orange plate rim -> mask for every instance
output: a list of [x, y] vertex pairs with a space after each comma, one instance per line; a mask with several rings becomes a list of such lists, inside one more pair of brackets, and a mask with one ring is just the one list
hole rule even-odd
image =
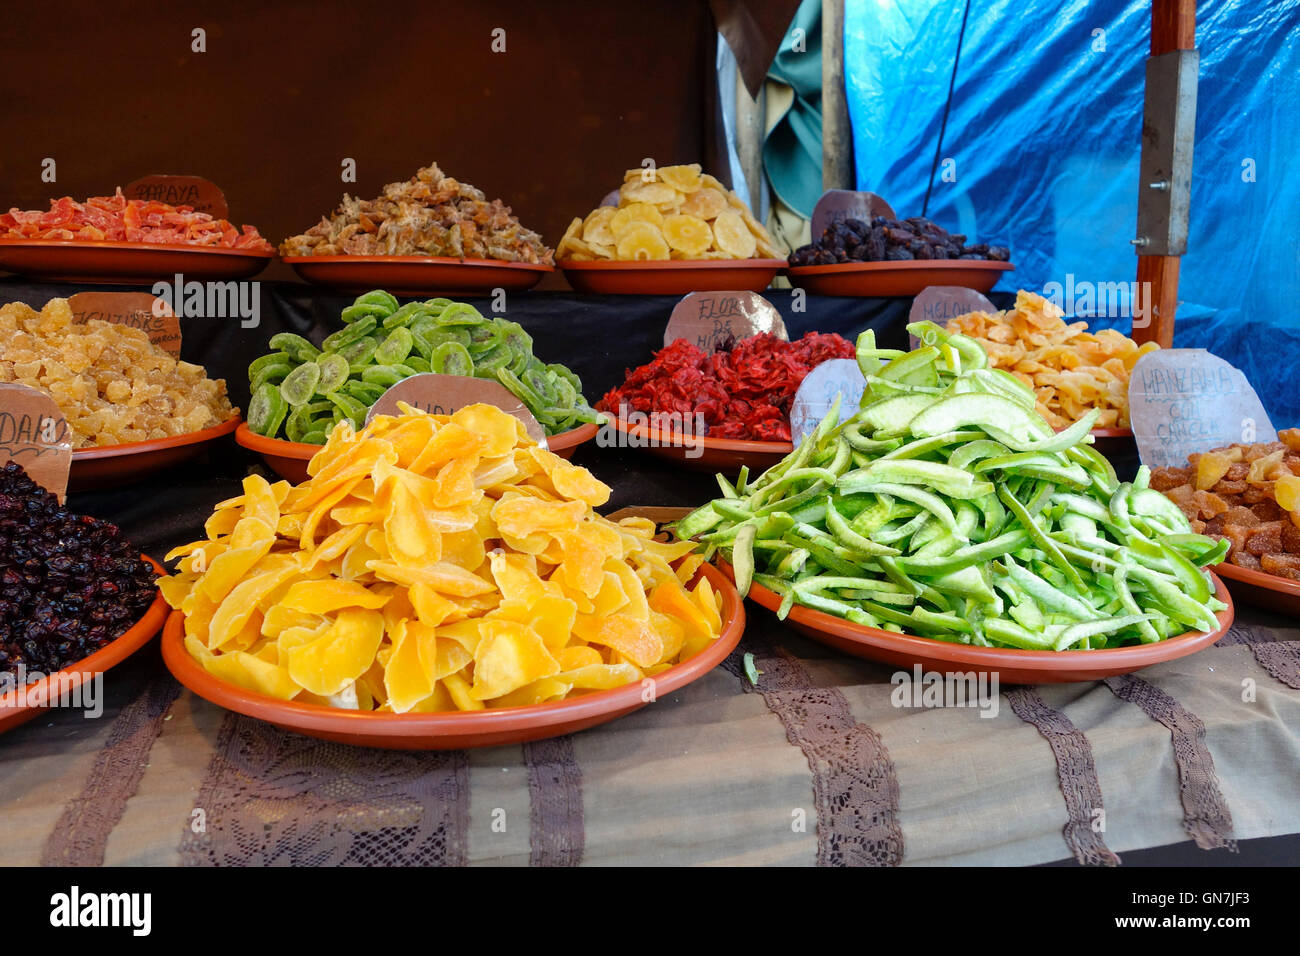
[[[1156, 643], [1095, 650], [1072, 650], [1060, 651], [974, 646], [913, 635], [896, 633], [854, 623], [813, 609], [794, 605], [787, 619], [816, 632], [831, 633], [861, 645], [950, 663], [986, 667], [990, 669], [1027, 670], [1044, 673], [1131, 664], [1136, 669], [1189, 653], [1216, 642], [1230, 629], [1235, 613], [1232, 598], [1222, 581], [1211, 571], [1216, 597], [1229, 607], [1216, 613], [1220, 628], [1209, 632], [1188, 632]], [[774, 612], [781, 603], [780, 595], [754, 582], [748, 594], [761, 606]], [[734, 582], [734, 573], [730, 565], [719, 556], [717, 562], [727, 579]]]
[[70, 249], [79, 251], [100, 250], [179, 252], [196, 252], [209, 254], [269, 259], [275, 258], [277, 253], [246, 249], [236, 249], [198, 244], [153, 243], [112, 240], [51, 240], [0, 238], [0, 249], [7, 247], [26, 247], [36, 249]]
[[1300, 581], [1295, 581], [1265, 572], [1245, 568], [1225, 562], [1215, 567], [1223, 578], [1300, 599]]
[[[706, 435], [696, 439], [704, 449], [742, 453], [788, 454], [794, 451], [793, 442], [769, 442], [746, 440], [711, 438]], [[686, 448], [685, 444], [671, 433], [665, 437], [663, 433], [648, 426], [629, 426], [624, 420], [615, 418], [608, 411], [604, 412], [611, 425], [621, 432], [655, 442], [659, 447]]]
[[111, 458], [146, 453], [208, 441], [236, 431], [242, 424], [242, 417], [237, 414], [226, 421], [214, 426], [191, 433], [150, 440], [78, 449], [73, 450], [73, 464], [82, 461]]
[[913, 260], [854, 262], [807, 266], [791, 266], [786, 262], [785, 272], [795, 276], [808, 276], [895, 271], [915, 271], [925, 269], [978, 269], [990, 271], [1014, 271], [1014, 263], [988, 260], [933, 259], [929, 260]]
[[380, 264], [458, 266], [475, 269], [507, 269], [543, 273], [555, 272], [555, 267], [549, 265], [488, 259], [422, 256], [418, 255], [406, 256], [336, 255], [300, 256], [281, 256], [282, 261], [292, 266], [307, 264], [352, 265], [371, 265]]
[[[199, 696], [235, 712], [299, 730], [374, 737], [427, 738], [470, 736], [490, 733], [534, 730], [609, 714], [620, 714], [644, 704], [641, 681], [561, 701], [484, 711], [392, 714], [343, 710], [283, 700], [248, 690], [213, 677], [189, 654], [184, 645], [182, 612], [173, 610], [163, 630], [162, 651], [165, 664], [177, 680]], [[723, 598], [723, 620], [721, 634], [706, 650], [653, 677], [657, 699], [686, 685], [717, 667], [739, 643], [745, 624], [744, 605], [730, 580], [707, 564], [700, 569]]]
[[557, 260], [557, 267], [563, 271], [692, 271], [697, 270], [751, 268], [757, 270], [783, 269], [787, 260], [775, 259], [748, 258], [743, 259], [693, 260], [615, 260], [585, 261]]

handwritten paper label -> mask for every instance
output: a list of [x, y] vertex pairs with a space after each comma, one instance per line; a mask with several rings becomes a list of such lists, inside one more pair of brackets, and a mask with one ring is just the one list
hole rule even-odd
[[1142, 463], [1150, 468], [1187, 466], [1188, 455], [1239, 442], [1246, 443], [1277, 441], [1277, 435], [1260, 400], [1242, 372], [1204, 349], [1161, 349], [1143, 356], [1134, 368], [1129, 385], [1130, 418]]
[[665, 347], [680, 337], [707, 352], [729, 347], [734, 342], [765, 332], [787, 341], [788, 334], [780, 313], [770, 302], [755, 292], [745, 291], [707, 291], [689, 293], [673, 309], [664, 336]]
[[493, 405], [522, 421], [528, 435], [545, 448], [546, 442], [545, 430], [523, 403], [512, 393], [498, 382], [470, 377], [431, 373], [421, 373], [409, 377], [395, 384], [376, 400], [367, 415], [367, 424], [377, 415], [399, 415], [398, 401], [432, 414], [448, 415], [465, 406], [480, 403]]
[[610, 206], [617, 207], [620, 201], [620, 190], [613, 190], [604, 197], [601, 203], [602, 206]]
[[68, 299], [76, 323], [84, 323], [94, 320], [100, 320], [135, 328], [145, 332], [152, 343], [167, 351], [176, 358], [180, 356], [182, 336], [178, 318], [166, 302], [149, 293], [119, 292], [92, 292], [76, 293]]
[[796, 446], [815, 430], [820, 421], [830, 412], [837, 396], [841, 396], [839, 421], [846, 421], [857, 412], [866, 383], [858, 364], [854, 359], [830, 359], [817, 366], [803, 380], [793, 398], [790, 415], [792, 439]]
[[20, 465], [35, 482], [56, 495], [60, 503], [64, 502], [72, 456], [72, 436], [68, 424], [52, 397], [45, 393], [22, 385], [7, 383], [0, 385], [0, 468], [12, 460]]
[[825, 192], [817, 202], [812, 213], [810, 229], [812, 238], [817, 240], [829, 226], [840, 221], [852, 218], [869, 222], [877, 216], [895, 220], [896, 214], [887, 201], [873, 192], [832, 189]]
[[657, 525], [662, 525], [677, 521], [689, 514], [693, 509], [686, 507], [658, 506], [629, 506], [620, 509], [606, 516], [608, 520], [617, 522], [627, 518], [645, 518], [651, 520]]
[[175, 206], [191, 206], [195, 211], [206, 213], [217, 219], [228, 219], [228, 205], [222, 190], [212, 182], [202, 177], [186, 175], [153, 174], [139, 178], [124, 187], [123, 193], [126, 198], [161, 202]]
[[[909, 314], [909, 323], [929, 321], [946, 328], [949, 319], [972, 312], [980, 311], [992, 314], [999, 311], [984, 295], [972, 289], [953, 286], [928, 286], [914, 299]], [[909, 332], [910, 349], [914, 350], [921, 345], [917, 337]]]

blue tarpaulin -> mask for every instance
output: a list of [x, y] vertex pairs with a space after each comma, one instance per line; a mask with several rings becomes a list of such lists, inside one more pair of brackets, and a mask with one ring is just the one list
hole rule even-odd
[[[1016, 267], [996, 288], [1110, 290], [1136, 279], [1135, 233], [1144, 81], [1151, 31], [1150, 0], [1051, 3], [1046, 0], [971, 0], [938, 167], [931, 177], [965, 5], [961, 0], [848, 0], [846, 7], [846, 70], [859, 188], [881, 193], [901, 216], [921, 214], [929, 184], [928, 217], [975, 240], [1010, 245]], [[1208, 348], [1240, 368], [1254, 384], [1277, 427], [1300, 425], [1300, 389], [1294, 384], [1300, 351], [1300, 244], [1297, 239], [1300, 181], [1291, 168], [1300, 148], [1300, 0], [1199, 2], [1196, 27], [1200, 64], [1188, 251], [1182, 260], [1175, 346]], [[1092, 325], [1130, 330], [1131, 312], [1088, 319]]]

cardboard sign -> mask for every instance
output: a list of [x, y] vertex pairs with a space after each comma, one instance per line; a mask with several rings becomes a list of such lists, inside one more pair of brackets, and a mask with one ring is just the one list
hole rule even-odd
[[[946, 328], [949, 319], [972, 312], [980, 311], [993, 314], [999, 311], [984, 295], [972, 289], [952, 286], [928, 286], [914, 299], [909, 314], [909, 323], [929, 321]], [[910, 349], [914, 350], [920, 346], [919, 340], [909, 332]]]
[[616, 189], [607, 194], [603, 199], [600, 205], [617, 207], [620, 201], [621, 192]]
[[434, 373], [420, 373], [407, 378], [389, 388], [370, 408], [366, 420], [368, 424], [377, 415], [399, 415], [398, 401], [432, 414], [448, 415], [465, 406], [480, 403], [494, 405], [523, 422], [528, 435], [545, 448], [546, 444], [545, 430], [523, 403], [503, 385], [491, 380]]
[[1166, 466], [1186, 467], [1189, 454], [1237, 443], [1276, 442], [1277, 435], [1258, 397], [1242, 372], [1204, 349], [1161, 349], [1144, 355], [1134, 368], [1129, 385], [1130, 418], [1142, 463], [1153, 469]]
[[52, 397], [45, 393], [23, 385], [5, 383], [0, 385], [0, 467], [11, 461], [18, 463], [35, 482], [56, 495], [60, 503], [64, 503], [72, 454], [72, 436], [68, 424]]
[[792, 401], [790, 419], [793, 444], [798, 446], [831, 410], [837, 396], [841, 397], [839, 413], [839, 421], [846, 421], [857, 412], [866, 384], [860, 368], [855, 359], [830, 359], [817, 366], [802, 381]]
[[176, 206], [188, 206], [199, 212], [207, 213], [217, 219], [228, 219], [228, 206], [223, 191], [211, 181], [198, 176], [153, 174], [135, 180], [122, 189], [125, 198], [161, 202]]
[[706, 352], [729, 346], [733, 342], [766, 332], [788, 341], [788, 334], [781, 315], [771, 303], [758, 294], [750, 291], [706, 291], [689, 293], [673, 309], [664, 336], [664, 346], [669, 345], [678, 338], [683, 338]]
[[836, 222], [852, 218], [869, 222], [877, 216], [893, 219], [897, 218], [893, 209], [882, 197], [870, 192], [833, 189], [825, 192], [815, 205], [810, 224], [811, 237], [814, 241], [821, 237], [826, 228]]
[[179, 320], [166, 302], [149, 293], [119, 292], [92, 292], [76, 293], [68, 299], [76, 323], [85, 323], [95, 319], [143, 330], [153, 343], [179, 359], [182, 338]]
[[620, 509], [606, 516], [608, 520], [618, 522], [625, 518], [636, 517], [649, 519], [657, 525], [662, 525], [674, 522], [691, 513], [693, 509], [686, 507], [656, 506], [630, 506]]

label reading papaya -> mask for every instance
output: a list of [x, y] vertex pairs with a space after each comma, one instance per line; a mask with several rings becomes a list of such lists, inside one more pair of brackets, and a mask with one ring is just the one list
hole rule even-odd
[[788, 334], [780, 312], [767, 300], [753, 291], [707, 291], [689, 293], [673, 309], [664, 336], [664, 346], [681, 337], [706, 352], [729, 349], [734, 342], [762, 333], [769, 333], [782, 340], [788, 340]]
[[366, 420], [368, 424], [377, 415], [400, 415], [399, 401], [434, 415], [449, 415], [465, 406], [479, 403], [493, 405], [523, 422], [528, 435], [545, 448], [546, 444], [545, 430], [520, 399], [502, 385], [490, 380], [436, 373], [421, 373], [409, 377], [393, 385], [377, 399], [368, 412]]
[[18, 463], [36, 483], [55, 494], [60, 503], [64, 503], [72, 455], [72, 435], [67, 422], [52, 397], [43, 392], [18, 384], [0, 383], [0, 468], [10, 461]]
[[228, 219], [228, 206], [223, 191], [215, 184], [202, 177], [187, 175], [151, 174], [135, 180], [122, 189], [126, 199], [160, 202], [175, 206], [188, 206], [199, 212], [206, 213], [217, 219]]
[[76, 323], [85, 323], [96, 319], [139, 329], [147, 334], [151, 342], [179, 359], [182, 336], [178, 318], [166, 302], [149, 293], [125, 292], [92, 292], [76, 293], [68, 299]]
[[803, 379], [792, 401], [790, 416], [792, 440], [796, 447], [812, 432], [833, 407], [839, 398], [839, 422], [846, 421], [857, 412], [866, 384], [860, 368], [855, 359], [830, 359], [817, 366]]
[[1130, 419], [1142, 463], [1150, 468], [1187, 466], [1189, 455], [1232, 444], [1277, 441], [1277, 435], [1259, 398], [1241, 371], [1204, 349], [1161, 349], [1143, 356], [1134, 367], [1129, 384]]
[[893, 219], [897, 216], [886, 200], [873, 192], [833, 189], [825, 192], [815, 205], [810, 223], [811, 237], [817, 240], [830, 225], [846, 219], [857, 219], [869, 222], [877, 216]]

